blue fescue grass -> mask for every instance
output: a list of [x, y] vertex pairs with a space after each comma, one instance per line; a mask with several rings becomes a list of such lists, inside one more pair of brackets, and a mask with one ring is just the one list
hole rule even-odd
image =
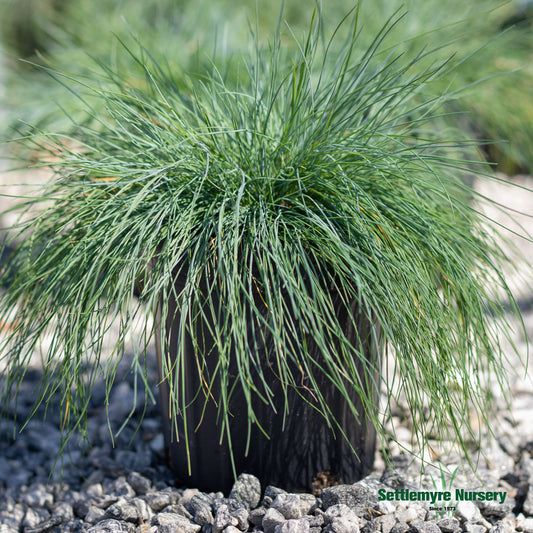
[[[259, 341], [267, 334], [274, 338], [271, 364], [287, 388], [299, 389], [304, 375], [315, 399], [312, 405], [335, 425], [321, 391], [314, 387], [315, 377], [323, 372], [346, 398], [355, 420], [367, 415], [386, 441], [384, 418], [370, 388], [377, 365], [362, 348], [366, 339], [352, 345], [344, 334], [332, 303], [332, 287], [348, 309], [355, 300], [362, 314], [379, 329], [380, 345], [394, 356], [395, 372], [381, 377], [390, 399], [404, 394], [421, 447], [434, 435], [454, 438], [462, 448], [480, 436], [471, 424], [473, 411], [490, 427], [492, 378], [507, 388], [501, 340], [507, 333], [502, 294], [514, 302], [501, 271], [506, 257], [474, 201], [481, 201], [465, 183], [466, 175], [486, 177], [484, 165], [474, 163], [476, 148], [457, 131], [433, 128], [445, 115], [446, 93], [427, 100], [429, 86], [446, 78], [450, 66], [424, 51], [409, 59], [400, 48], [383, 55], [380, 48], [394, 27], [394, 21], [379, 31], [366, 49], [359, 49], [357, 8], [328, 40], [316, 9], [307, 37], [289, 52], [281, 43], [279, 28], [270, 47], [255, 46], [239, 67], [237, 79], [225, 76], [224, 65], [176, 82], [172, 70], [161, 65], [141, 46], [126, 50], [145, 74], [143, 83], [132, 82], [129, 72], [101, 65], [98, 78], [81, 80], [87, 118], [63, 132], [35, 132], [24, 141], [36, 147], [56, 173], [39, 198], [27, 199], [20, 206], [32, 216], [17, 228], [32, 235], [18, 245], [3, 276], [10, 283], [0, 295], [0, 321], [16, 315], [18, 321], [2, 345], [2, 361], [6, 365], [4, 395], [13, 393], [41, 336], [51, 336], [48, 352], [42, 354], [45, 373], [38, 404], [60, 392], [65, 432], [82, 425], [96, 372], [85, 382], [81, 370], [89, 362], [99, 367], [104, 338], [113, 319], [122, 327], [111, 356], [120, 359], [133, 318], [149, 317], [159, 305], [163, 311], [161, 341], [167, 342], [165, 305], [172, 296], [178, 301], [176, 319], [183, 331], [194, 331], [194, 321], [205, 318], [211, 325], [219, 360], [215, 375], [201, 374], [209, 353], [198, 352], [198, 368], [205, 386], [200, 392], [209, 401], [214, 381], [222, 383], [220, 397], [221, 436], [226, 435], [231, 413], [227, 410], [233, 387], [242, 388], [249, 401], [249, 424], [257, 423], [251, 398], [271, 403]], [[181, 396], [183, 350], [179, 349], [175, 366], [161, 371], [171, 382], [171, 414], [187, 416]], [[132, 366], [141, 377], [153, 321], [147, 320]], [[362, 395], [365, 412], [357, 412], [346, 390], [354, 389]], [[320, 349], [320, 361], [305, 351], [305, 339], [312, 339]], [[234, 357], [241, 372], [234, 383], [226, 372]], [[109, 388], [114, 380], [113, 365], [103, 366]], [[174, 279], [183, 276], [185, 289], [175, 294]], [[366, 361], [365, 376], [356, 372], [357, 359]]]

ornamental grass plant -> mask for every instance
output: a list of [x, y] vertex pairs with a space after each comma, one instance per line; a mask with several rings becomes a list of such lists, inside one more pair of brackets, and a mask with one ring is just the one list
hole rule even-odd
[[[146, 379], [147, 347], [154, 330], [153, 312], [161, 310], [159, 341], [167, 344], [168, 301], [176, 301], [175, 321], [193, 336], [197, 320], [209, 321], [218, 359], [213, 373], [203, 372], [213, 352], [197, 350], [197, 371], [203, 385], [197, 395], [218, 405], [220, 438], [227, 439], [232, 412], [228, 407], [236, 388], [247, 398], [249, 427], [262, 424], [255, 416], [253, 401], [273, 405], [259, 340], [268, 333], [275, 341], [269, 364], [285, 389], [312, 394], [309, 402], [338, 430], [317, 381], [325, 376], [344, 397], [356, 421], [368, 416], [386, 442], [384, 416], [371, 391], [380, 362], [368, 360], [362, 347], [366, 339], [350, 342], [340, 326], [330, 292], [333, 287], [350, 316], [352, 301], [374, 327], [382, 349], [394, 356], [395, 368], [375, 385], [387, 391], [390, 405], [399, 394], [405, 397], [421, 449], [430, 436], [453, 437], [461, 448], [480, 437], [471, 423], [473, 411], [490, 427], [492, 382], [507, 386], [500, 340], [506, 336], [507, 301], [514, 302], [501, 271], [507, 260], [499, 245], [499, 235], [473, 204], [484, 200], [465, 184], [468, 175], [491, 179], [486, 166], [476, 162], [477, 146], [453, 128], [434, 129], [435, 121], [445, 119], [446, 94], [427, 99], [434, 84], [442, 85], [450, 70], [428, 50], [408, 59], [401, 46], [386, 53], [380, 47], [401, 20], [386, 24], [363, 51], [358, 45], [359, 9], [348, 15], [331, 35], [326, 35], [316, 7], [306, 38], [287, 49], [281, 42], [281, 22], [270, 46], [255, 45], [240, 60], [237, 77], [225, 76], [223, 57], [203, 76], [178, 77], [141, 45], [125, 49], [145, 78], [132, 81], [130, 72], [95, 62], [93, 77], [76, 80], [64, 73], [62, 83], [83, 85], [84, 121], [69, 116], [70, 126], [63, 131], [35, 131], [20, 141], [33, 147], [55, 174], [38, 197], [22, 198], [18, 207], [25, 215], [10, 232], [17, 245], [3, 271], [0, 298], [0, 321], [13, 323], [2, 342], [0, 357], [4, 368], [3, 397], [13, 396], [44, 335], [50, 340], [40, 354], [45, 372], [35, 406], [59, 394], [64, 435], [82, 428], [93, 385], [102, 373], [109, 389], [133, 321], [147, 319], [134, 352], [132, 369], [140, 379]], [[186, 420], [180, 338], [175, 367], [162, 367], [162, 376], [170, 381], [170, 411]], [[111, 322], [121, 324], [107, 364], [101, 355]], [[307, 337], [320, 347], [320, 360], [306, 352]], [[363, 413], [351, 401], [351, 389], [362, 397]], [[229, 364], [239, 367], [238, 377], [228, 376]], [[81, 379], [86, 366], [94, 369], [87, 380]], [[184, 289], [174, 288], [179, 276]], [[365, 372], [355, 370], [362, 359]], [[221, 393], [212, 398], [216, 382]]]

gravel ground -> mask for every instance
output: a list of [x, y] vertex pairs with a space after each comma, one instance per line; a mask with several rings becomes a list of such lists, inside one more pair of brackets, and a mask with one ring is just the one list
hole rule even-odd
[[[401, 451], [403, 447], [411, 448], [412, 438], [408, 417], [402, 405], [395, 406], [390, 424], [395, 426], [399, 444], [391, 446], [395, 464], [386, 466], [378, 449], [374, 471], [366, 479], [352, 485], [338, 485], [324, 489], [318, 497], [312, 494], [290, 494], [278, 488], [261, 486], [259, 480], [243, 472], [230, 494], [202, 493], [193, 487], [176, 486], [165, 462], [164, 444], [157, 407], [150, 404], [139, 427], [145, 392], [137, 390], [137, 407], [129, 424], [112, 440], [110, 432], [115, 433], [131, 409], [136, 395], [126, 356], [120, 367], [118, 380], [107, 405], [103, 383], [97, 386], [91, 402], [87, 441], [75, 436], [67, 444], [62, 460], [55, 464], [61, 444], [58, 413], [48, 412], [45, 421], [38, 413], [20, 434], [12, 431], [29, 413], [41, 373], [38, 365], [32, 366], [20, 391], [18, 402], [0, 407], [0, 533], [81, 532], [165, 532], [237, 533], [241, 531], [263, 531], [267, 533], [374, 533], [451, 533], [462, 531], [481, 533], [533, 532], [533, 383], [523, 369], [510, 376], [513, 397], [509, 408], [505, 398], [498, 397], [498, 415], [494, 422], [495, 438], [485, 437], [476, 459], [476, 475], [466, 464], [447, 442], [433, 442], [428, 457], [434, 464], [422, 469], [420, 461]], [[522, 310], [528, 338], [533, 338], [533, 291], [530, 286], [533, 246], [512, 236], [524, 259], [516, 262], [517, 270], [509, 273]], [[433, 481], [442, 490], [440, 472], [445, 471], [447, 485], [456, 469], [449, 511], [431, 509], [431, 502], [380, 500], [380, 496], [396, 490], [413, 491], [434, 490]], [[496, 182], [484, 187], [481, 192], [518, 211], [531, 212], [533, 194], [518, 191]], [[455, 489], [474, 491], [495, 491], [498, 501], [456, 501]], [[506, 224], [521, 224], [533, 234], [533, 218], [513, 212], [511, 220], [503, 213], [491, 211], [491, 216], [500, 218]], [[523, 359], [526, 355], [527, 341], [517, 326], [513, 338]], [[509, 349], [509, 370], [521, 369], [519, 358]], [[11, 173], [2, 183], [19, 184], [23, 177]], [[518, 177], [515, 182], [533, 189], [533, 178]], [[152, 367], [152, 384], [157, 380]]]
[[[57, 413], [49, 412], [44, 422], [38, 413], [21, 433], [13, 435], [13, 417], [24, 420], [32, 406], [32, 398], [41, 375], [37, 365], [30, 370], [21, 390], [18, 403], [2, 406], [0, 453], [0, 533], [81, 532], [166, 532], [237, 533], [241, 531], [263, 531], [267, 533], [358, 533], [406, 533], [449, 533], [461, 531], [476, 533], [533, 532], [533, 479], [533, 385], [526, 379], [513, 379], [514, 398], [510, 412], [502, 401], [495, 439], [484, 441], [475, 477], [466, 465], [460, 466], [454, 481], [449, 512], [436, 512], [429, 501], [380, 501], [379, 494], [402, 489], [411, 491], [434, 490], [432, 480], [437, 481], [437, 490], [449, 489], [449, 475], [445, 486], [441, 486], [439, 466], [452, 473], [462, 462], [457, 452], [446, 452], [447, 443], [433, 442], [434, 464], [422, 471], [419, 461], [397, 449], [394, 453], [394, 467], [386, 467], [378, 449], [375, 469], [368, 477], [352, 485], [339, 485], [323, 489], [319, 497], [312, 494], [291, 494], [272, 486], [264, 487], [256, 477], [242, 473], [230, 494], [215, 493], [205, 494], [192, 487], [177, 486], [165, 464], [165, 452], [157, 406], [150, 405], [138, 430], [145, 391], [138, 390], [137, 407], [130, 422], [112, 442], [110, 431], [116, 432], [136, 399], [127, 357], [119, 367], [119, 379], [109, 399], [107, 420], [104, 384], [97, 385], [90, 407], [87, 442], [76, 436], [68, 443], [62, 462], [53, 469], [61, 443]], [[487, 502], [456, 501], [455, 489], [504, 493], [505, 501]], [[404, 417], [401, 406], [396, 406], [393, 419], [401, 445], [410, 446], [409, 420]], [[533, 334], [533, 312], [525, 314], [527, 329]], [[151, 380], [155, 383], [155, 369], [151, 369]]]

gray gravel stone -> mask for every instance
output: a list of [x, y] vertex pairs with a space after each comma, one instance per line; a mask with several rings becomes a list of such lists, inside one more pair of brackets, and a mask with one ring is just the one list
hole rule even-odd
[[415, 520], [410, 523], [411, 529], [416, 533], [441, 533], [441, 531], [437, 524], [433, 522], [429, 522], [420, 520]]
[[99, 522], [95, 525], [89, 529], [87, 533], [132, 533], [134, 529], [134, 525], [112, 519], [108, 519]]
[[351, 520], [345, 517], [338, 517], [323, 530], [327, 533], [359, 533], [359, 525]]
[[302, 517], [301, 502], [300, 498], [295, 494], [289, 494], [278, 494], [271, 504], [271, 508], [275, 509], [281, 513], [287, 520], [292, 519], [298, 519]]
[[380, 533], [389, 533], [395, 525], [397, 521], [393, 514], [385, 514], [374, 519], [374, 521], [378, 526]]
[[0, 501], [0, 512], [7, 511], [11, 511], [16, 503], [16, 501], [13, 497], [9, 492], [5, 491], [3, 495], [3, 497]]
[[192, 521], [193, 519], [193, 515], [186, 509], [184, 505], [177, 503], [179, 504], [173, 504], [166, 507], [161, 510], [161, 512], [174, 513], [179, 514]]
[[301, 518], [304, 519], [308, 521], [311, 528], [316, 527], [321, 527], [326, 524], [325, 523], [324, 514], [326, 514], [322, 512], [314, 515], [306, 515]]
[[128, 500], [122, 498], [109, 507], [108, 507], [105, 514], [108, 518], [130, 522], [137, 524], [140, 522], [140, 515], [139, 511], [135, 505]]
[[500, 520], [494, 524], [494, 525], [491, 529], [490, 527], [489, 533], [514, 533], [515, 528], [511, 520], [503, 519], [505, 520]]
[[378, 501], [377, 496], [372, 490], [360, 484], [351, 485], [339, 485], [323, 489], [321, 496], [324, 510], [334, 505], [341, 504], [345, 504], [358, 516], [362, 516], [366, 514], [368, 509], [370, 509], [377, 505]]
[[305, 493], [296, 494], [299, 500], [300, 505], [301, 515], [304, 516], [312, 513], [318, 504], [317, 498], [314, 495]]
[[47, 505], [53, 505], [53, 495], [48, 492], [42, 488], [37, 489], [22, 493], [20, 497], [21, 502], [25, 504], [29, 507], [44, 507]]
[[533, 483], [529, 485], [529, 486], [526, 498], [523, 504], [523, 510], [525, 514], [529, 516], [533, 516]]
[[31, 527], [24, 528], [24, 533], [47, 533], [53, 528], [60, 525], [62, 522], [60, 517], [55, 516], [51, 516], [51, 517], [35, 526]]
[[50, 533], [85, 533], [87, 529], [84, 523], [79, 519], [74, 519], [74, 520], [61, 524], [56, 528], [52, 529]]
[[405, 533], [409, 531], [410, 527], [406, 522], [398, 521], [396, 523], [391, 530], [390, 533]]
[[151, 525], [162, 526], [168, 526], [178, 528], [177, 530], [181, 533], [198, 533], [201, 529], [200, 525], [192, 522], [183, 516], [171, 513], [159, 513], [152, 518]]
[[135, 393], [131, 386], [126, 380], [122, 382], [118, 383], [113, 387], [110, 399], [110, 403], [114, 406], [113, 411], [109, 411], [114, 420], [122, 421], [129, 416], [135, 401]]
[[50, 518], [50, 513], [46, 509], [38, 508], [34, 508], [29, 507], [26, 511], [22, 524], [23, 528], [30, 528], [35, 527], [44, 522]]
[[113, 482], [112, 487], [113, 485], [112, 493], [119, 497], [130, 498], [135, 496], [136, 492], [126, 480], [125, 477], [121, 476]]
[[287, 491], [277, 487], [270, 485], [265, 488], [264, 495], [261, 505], [267, 508], [271, 505], [274, 499], [280, 494], [287, 494]]
[[276, 527], [286, 521], [285, 517], [278, 511], [275, 509], [271, 508], [266, 511], [262, 521], [262, 526], [265, 533], [274, 533]]
[[213, 525], [212, 532], [215, 533], [219, 533], [223, 531], [226, 527], [230, 526], [237, 526], [238, 522], [237, 519], [230, 514], [228, 506], [225, 504], [219, 506], [216, 512]]
[[260, 506], [250, 512], [249, 516], [249, 520], [253, 525], [258, 526], [262, 524], [263, 518], [267, 510], [267, 508]]
[[87, 498], [82, 498], [77, 501], [73, 503], [73, 511], [75, 516], [80, 518], [84, 518], [88, 512], [91, 507], [96, 507], [100, 508], [98, 504], [98, 500], [94, 498], [86, 497]]
[[353, 520], [358, 522], [357, 516], [354, 511], [344, 504], [336, 504], [326, 509], [326, 510], [323, 516], [324, 522], [325, 524], [329, 524], [335, 519], [341, 516], [345, 516]]
[[193, 517], [194, 521], [201, 526], [205, 524], [213, 524], [214, 519], [212, 513], [210, 499], [205, 495], [201, 493], [194, 495], [186, 505], [186, 509], [190, 512]]
[[195, 495], [199, 495], [200, 493], [199, 489], [193, 488], [188, 488], [184, 490], [183, 490], [177, 502], [172, 502], [175, 503], [179, 503], [185, 506], [186, 506]]
[[157, 434], [154, 438], [150, 440], [149, 445], [150, 449], [157, 454], [161, 454], [164, 452], [165, 448], [165, 443], [164, 436], [161, 434]]
[[17, 532], [24, 518], [25, 514], [24, 506], [22, 504], [16, 503], [0, 513], [0, 523], [8, 526], [17, 530]]
[[249, 526], [249, 513], [247, 509], [243, 507], [238, 507], [234, 509], [230, 509], [231, 514], [237, 521], [237, 525], [236, 527], [242, 531], [247, 531]]
[[[483, 516], [487, 517], [491, 517], [502, 518], [506, 516], [511, 513], [516, 503], [514, 498], [513, 498], [508, 495], [503, 503], [501, 503], [498, 501], [480, 501], [476, 503], [481, 512]], [[507, 492], [507, 489], [502, 487], [498, 487], [493, 490]]]
[[140, 450], [136, 451], [130, 450], [116, 450], [115, 455], [116, 464], [123, 468], [123, 469], [128, 470], [141, 471], [149, 467], [151, 460], [151, 456], [152, 454], [150, 450], [146, 449], [147, 450]]
[[[364, 523], [360, 523], [359, 526], [361, 533], [379, 533], [379, 524], [373, 520], [365, 520]], [[328, 527], [323, 531], [331, 531], [331, 529], [328, 524]]]
[[93, 483], [88, 486], [85, 490], [85, 491], [87, 495], [96, 497], [104, 495], [104, 491], [103, 487], [101, 483]]
[[145, 500], [139, 497], [131, 499], [131, 502], [136, 508], [138, 512], [141, 523], [144, 522], [150, 522], [151, 518], [153, 517], [154, 513]]
[[150, 490], [151, 486], [151, 481], [147, 478], [139, 473], [134, 471], [129, 473], [127, 477], [127, 481], [137, 495], [144, 495]]
[[65, 502], [58, 502], [54, 507], [52, 511], [52, 516], [59, 518], [63, 522], [68, 522], [74, 520], [74, 514], [72, 505]]
[[304, 519], [290, 519], [285, 522], [281, 524], [277, 525], [274, 531], [276, 533], [310, 533], [310, 527], [309, 522]]
[[232, 488], [229, 497], [241, 501], [249, 509], [254, 509], [259, 503], [261, 496], [261, 485], [258, 478], [250, 474], [243, 473], [239, 475]]
[[103, 494], [103, 495], [95, 499], [97, 505], [103, 509], [107, 509], [110, 505], [112, 505], [118, 501], [119, 497], [115, 495], [109, 494]]
[[156, 511], [160, 511], [173, 503], [170, 493], [166, 492], [148, 491], [143, 497], [152, 510]]
[[458, 519], [454, 517], [442, 517], [437, 523], [438, 526], [443, 533], [454, 533], [460, 530], [460, 523]]

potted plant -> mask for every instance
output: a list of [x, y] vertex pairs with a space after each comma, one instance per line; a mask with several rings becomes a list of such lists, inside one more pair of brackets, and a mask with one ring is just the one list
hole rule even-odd
[[[426, 53], [404, 63], [401, 53], [384, 54], [379, 46], [390, 27], [385, 27], [367, 49], [358, 49], [356, 12], [346, 41], [325, 40], [316, 9], [309, 33], [296, 55], [286, 56], [278, 30], [271, 48], [257, 47], [236, 82], [226, 81], [216, 68], [203, 79], [176, 80], [141, 48], [135, 55], [147, 77], [133, 83], [127, 74], [103, 68], [103, 83], [88, 83], [87, 113], [91, 117], [63, 133], [37, 133], [30, 137], [56, 175], [40, 196], [20, 202], [25, 215], [17, 230], [32, 237], [21, 240], [4, 270], [0, 320], [16, 319], [2, 346], [7, 395], [13, 393], [41, 336], [52, 334], [43, 355], [44, 377], [37, 404], [60, 392], [65, 432], [82, 424], [96, 371], [87, 382], [79, 379], [82, 365], [102, 366], [111, 387], [114, 368], [99, 361], [111, 321], [121, 324], [110, 355], [120, 358], [133, 320], [147, 319], [131, 367], [143, 377], [149, 337], [155, 333], [160, 365], [163, 412], [177, 475], [203, 488], [226, 489], [242, 469], [292, 489], [309, 488], [313, 475], [330, 470], [346, 483], [365, 473], [372, 463], [375, 438], [387, 439], [377, 393], [384, 386], [390, 399], [405, 394], [420, 442], [435, 434], [453, 434], [462, 447], [475, 433], [470, 424], [472, 408], [487, 422], [491, 413], [484, 402], [491, 376], [505, 382], [498, 339], [505, 332], [492, 318], [503, 314], [499, 290], [511, 296], [500, 271], [504, 255], [474, 204], [475, 192], [464, 184], [465, 174], [479, 172], [467, 161], [473, 151], [457, 132], [432, 131], [431, 124], [443, 97], [421, 102], [419, 92], [446, 72], [446, 64], [431, 64]], [[396, 372], [382, 376], [380, 359], [385, 349], [395, 355]]]

